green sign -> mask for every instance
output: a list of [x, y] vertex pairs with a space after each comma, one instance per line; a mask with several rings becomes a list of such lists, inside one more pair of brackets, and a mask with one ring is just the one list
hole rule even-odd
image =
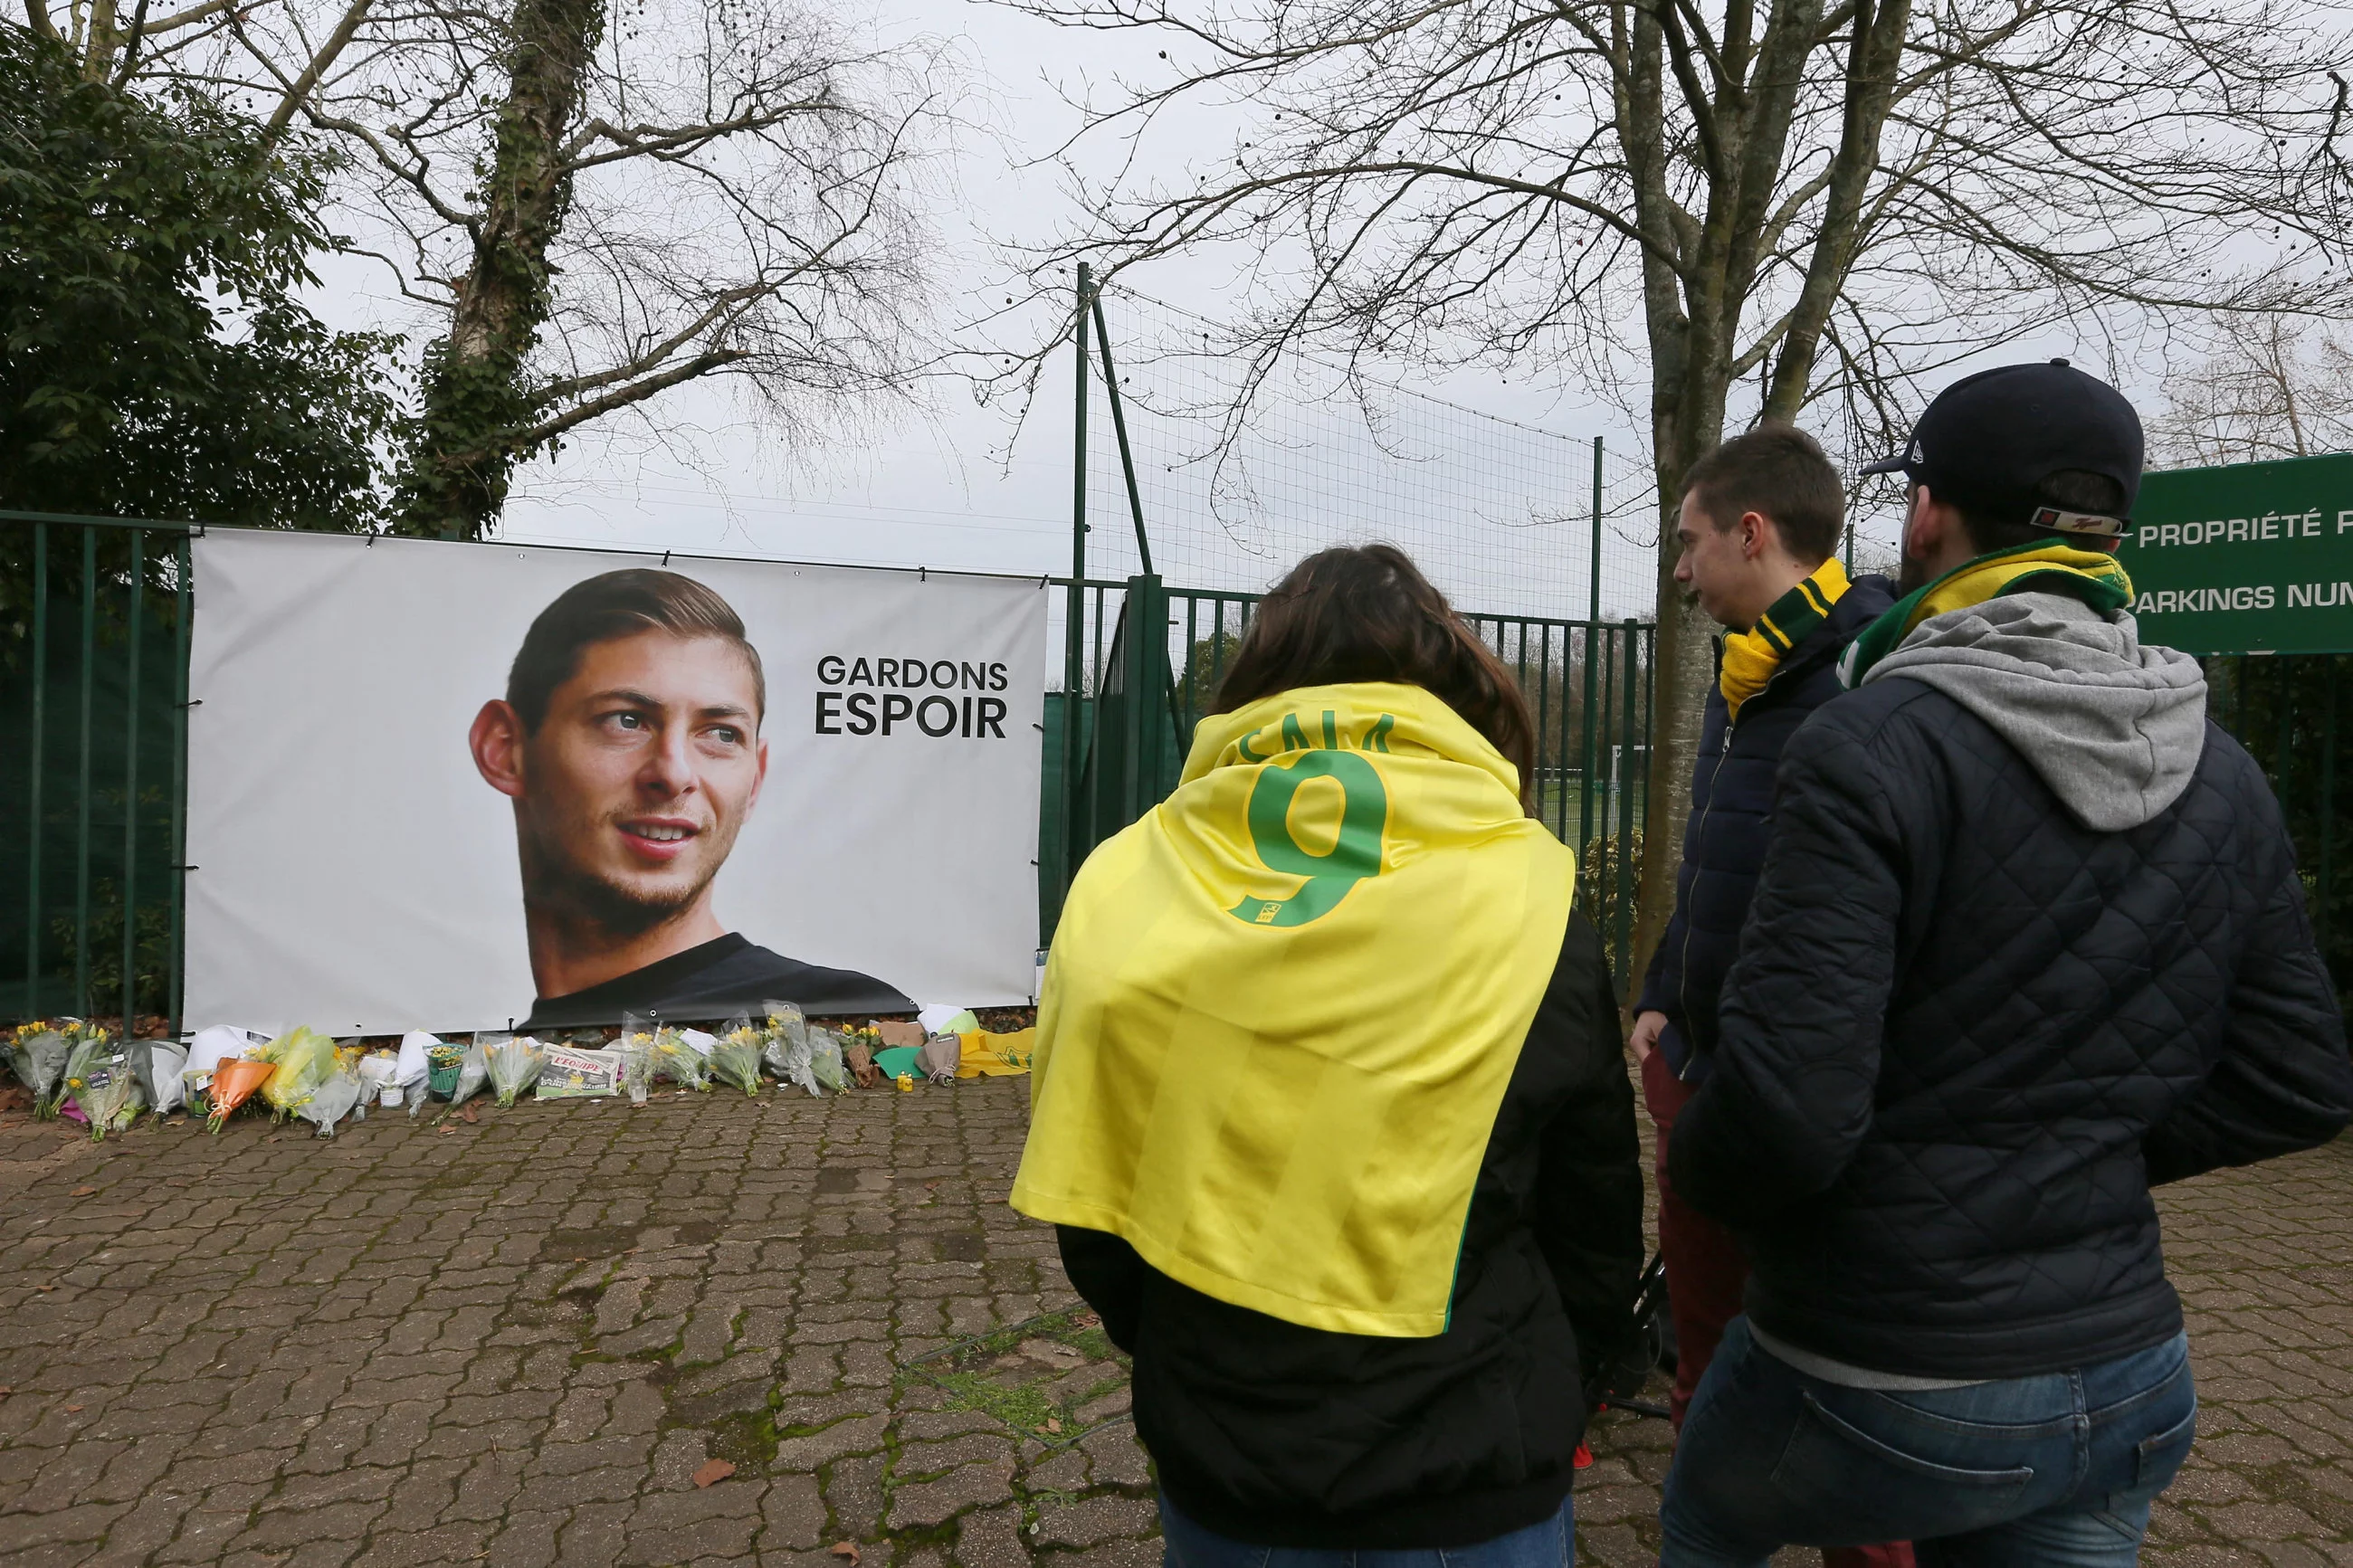
[[2132, 528], [2119, 552], [2136, 588], [2134, 609], [2144, 640], [2193, 653], [2290, 653], [2353, 651], [2353, 453], [2149, 474], [2143, 479]]

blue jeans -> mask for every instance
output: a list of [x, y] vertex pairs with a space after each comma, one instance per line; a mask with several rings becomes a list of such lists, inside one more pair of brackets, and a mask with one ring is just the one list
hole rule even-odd
[[1923, 1568], [2120, 1568], [2136, 1563], [2153, 1499], [2173, 1478], [2194, 1441], [2196, 1399], [2185, 1338], [2075, 1371], [1936, 1391], [1883, 1392], [1836, 1385], [1801, 1373], [1755, 1345], [1745, 1316], [1735, 1320], [1694, 1398], [1665, 1488], [1662, 1568], [1762, 1568], [1781, 1544], [1835, 1546], [1911, 1540]]
[[1159, 1500], [1164, 1543], [1164, 1568], [1570, 1568], [1575, 1560], [1572, 1498], [1565, 1498], [1557, 1513], [1549, 1520], [1485, 1542], [1442, 1549], [1331, 1549], [1273, 1547], [1235, 1541], [1212, 1531], [1180, 1512], [1164, 1492]]

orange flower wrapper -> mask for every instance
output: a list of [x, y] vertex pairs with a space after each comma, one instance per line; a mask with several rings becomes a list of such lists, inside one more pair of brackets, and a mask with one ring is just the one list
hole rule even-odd
[[277, 1069], [277, 1064], [269, 1061], [240, 1058], [221, 1060], [215, 1072], [210, 1089], [210, 1110], [207, 1119], [208, 1131], [217, 1133], [230, 1114], [260, 1089]]

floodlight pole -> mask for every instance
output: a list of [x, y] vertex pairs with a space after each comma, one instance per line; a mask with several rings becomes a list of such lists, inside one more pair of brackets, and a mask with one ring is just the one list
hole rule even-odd
[[1093, 294], [1091, 306], [1099, 355], [1109, 400], [1143, 574], [1155, 574], [1129, 439], [1099, 289]]
[[1062, 711], [1061, 811], [1059, 877], [1061, 893], [1066, 894], [1074, 876], [1082, 753], [1080, 731], [1083, 717], [1083, 667], [1087, 515], [1087, 428], [1090, 375], [1088, 327], [1092, 289], [1090, 266], [1078, 263], [1073, 329], [1075, 353], [1073, 468], [1072, 566], [1066, 609], [1066, 647]]

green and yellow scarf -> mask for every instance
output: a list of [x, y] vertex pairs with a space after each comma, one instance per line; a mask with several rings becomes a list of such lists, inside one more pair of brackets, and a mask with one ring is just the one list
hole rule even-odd
[[1918, 626], [1928, 619], [2018, 592], [2057, 593], [2073, 595], [2102, 614], [2112, 614], [2132, 602], [2130, 577], [2113, 553], [2050, 542], [2032, 542], [1977, 557], [1898, 600], [1858, 636], [1841, 658], [1840, 674], [1847, 689], [1859, 687], [1873, 666], [1901, 645]]
[[1517, 1054], [1558, 959], [1574, 888], [1575, 855], [1522, 811], [1516, 769], [1442, 701], [1416, 687], [1367, 683], [1295, 689], [1201, 722], [1176, 794], [1091, 854], [1070, 891], [1049, 956], [1033, 1067], [1031, 1124], [1010, 1203], [1025, 1215], [1121, 1235], [1156, 1269], [1211, 1297], [1314, 1329], [1419, 1338], [1444, 1331], [1472, 1193]]
[[1852, 585], [1842, 563], [1833, 556], [1773, 604], [1748, 632], [1729, 634], [1724, 638], [1719, 683], [1731, 720], [1736, 722], [1742, 704], [1761, 691], [1779, 667], [1780, 661], [1826, 618], [1831, 607]]

